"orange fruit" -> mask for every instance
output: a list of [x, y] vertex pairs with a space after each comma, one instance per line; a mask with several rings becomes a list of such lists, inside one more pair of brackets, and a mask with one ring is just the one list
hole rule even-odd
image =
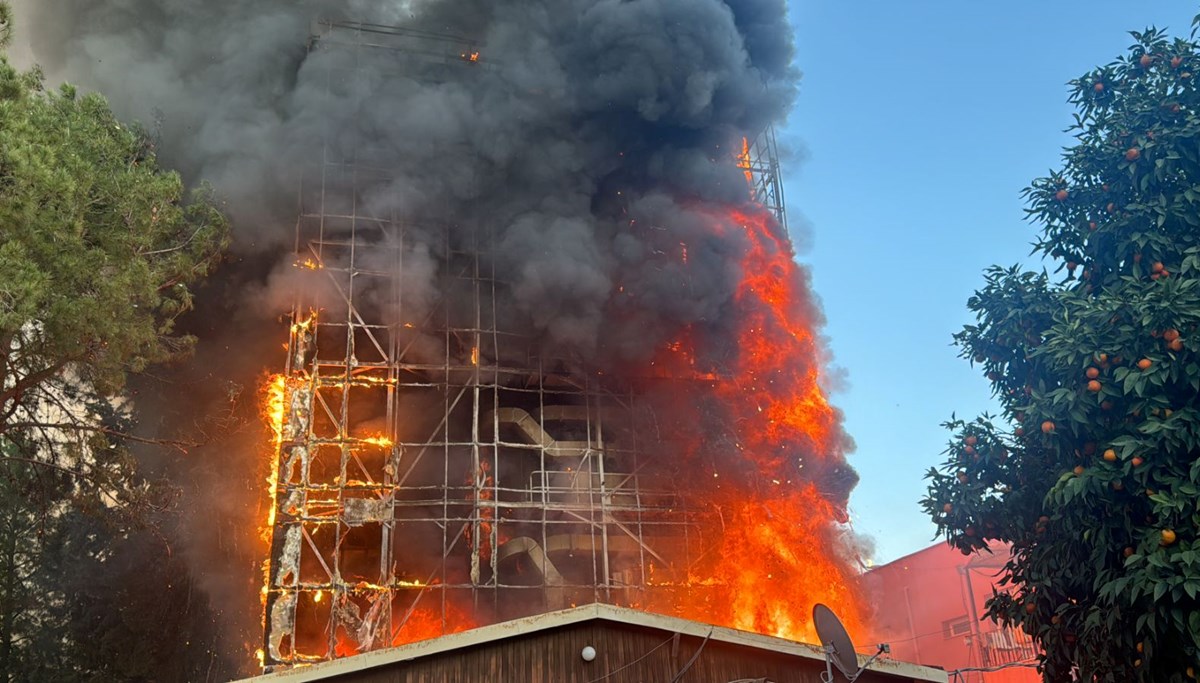
[[1115, 462], [1117, 459], [1117, 455], [1114, 449], [1106, 449], [1102, 456], [1105, 461], [1110, 462]]
[[1125, 547], [1123, 551], [1123, 557], [1127, 558], [1133, 555], [1135, 551], [1132, 547]]
[[1161, 545], [1168, 546], [1175, 543], [1177, 536], [1175, 532], [1171, 529], [1165, 529], [1161, 531]]
[[1173, 328], [1168, 328], [1162, 335], [1163, 339], [1169, 342], [1179, 338], [1180, 337], [1180, 333], [1177, 329]]
[[1055, 423], [1049, 420], [1046, 420], [1041, 425], [1041, 429], [1044, 434], [1048, 434], [1052, 433], [1055, 429]]
[[1055, 195], [1055, 199], [1060, 202], [1064, 201], [1068, 198], [1069, 192], [1065, 189], [1059, 189]]
[[1107, 212], [1112, 213], [1116, 212], [1116, 207], [1115, 203], [1111, 202], [1109, 202], [1106, 206], [1106, 208]]
[[1155, 273], [1161, 272], [1165, 268], [1161, 261], [1157, 261], [1152, 264], [1151, 271]]
[[1099, 93], [1103, 92], [1105, 87], [1103, 83], [1098, 82], [1093, 85], [1094, 92]]
[[1085, 374], [1088, 379], [1096, 379], [1100, 374], [1099, 369], [1094, 367], [1090, 367], [1086, 370]]
[[1139, 369], [1145, 370], [1151, 367], [1153, 363], [1149, 358], [1144, 358], [1138, 361], [1137, 365]]
[[1097, 223], [1093, 221], [1089, 221], [1088, 226], [1089, 230], [1094, 231], [1097, 227]]
[[1090, 380], [1087, 384], [1088, 391], [1093, 392], [1099, 392], [1102, 387], [1101, 383], [1097, 380]]
[[1107, 354], [1103, 353], [1099, 353], [1095, 355], [1095, 359], [1098, 363], [1102, 364], [1107, 363], [1108, 359]]
[[1125, 154], [1125, 159], [1130, 162], [1137, 161], [1140, 157], [1140, 149], [1135, 147], [1134, 147], [1127, 150]]
[[1015, 431], [1014, 432], [1017, 437], [1021, 437], [1025, 435], [1025, 431], [1023, 427], [1017, 427]]
[[943, 511], [946, 513], [950, 513], [953, 509], [953, 505], [949, 503], [947, 503], [943, 505]]
[[1182, 58], [1178, 56], [1174, 56], [1170, 61], [1171, 68], [1178, 68], [1182, 63]]
[[1080, 476], [1085, 472], [1085, 468], [1081, 465], [1077, 465], [1073, 470], [1073, 472], [1076, 476]]
[[1131, 459], [1131, 463], [1134, 467], [1138, 467], [1142, 465], [1144, 461], [1141, 457], [1136, 456]]
[[1148, 54], [1143, 54], [1139, 60], [1139, 65], [1143, 68], [1149, 68], [1153, 62], [1153, 58]]
[[1025, 610], [1028, 614], [1032, 614], [1037, 610], [1036, 604], [1032, 602], [1025, 603]]
[[1142, 642], [1137, 642], [1135, 650], [1136, 649], [1137, 653], [1142, 654], [1144, 651], [1144, 646]]
[[1100, 409], [1107, 411], [1112, 409], [1113, 405], [1111, 401], [1105, 400], [1100, 403]]
[[974, 446], [977, 442], [977, 437], [973, 435], [969, 435], [964, 439], [964, 443], [968, 446]]
[[1118, 480], [1112, 482], [1111, 485], [1112, 489], [1118, 491], [1123, 490], [1124, 486], [1122, 482]]
[[1168, 349], [1177, 352], [1183, 350], [1183, 340], [1179, 338], [1176, 338], [1168, 342]]

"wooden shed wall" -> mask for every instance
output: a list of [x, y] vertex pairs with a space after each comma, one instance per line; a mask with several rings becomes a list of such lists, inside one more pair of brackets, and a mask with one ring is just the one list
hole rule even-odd
[[[676, 645], [673, 634], [654, 629], [595, 621], [535, 633], [339, 676], [330, 680], [339, 683], [602, 683], [669, 683], [702, 644], [702, 637], [680, 636]], [[730, 681], [764, 679], [778, 683], [819, 683], [823, 663], [710, 640], [679, 683], [726, 683]], [[868, 671], [859, 680], [865, 683], [896, 683], [907, 679]], [[579, 653], [587, 644], [597, 649], [596, 660], [584, 663]], [[835, 670], [835, 680], [844, 680]]]

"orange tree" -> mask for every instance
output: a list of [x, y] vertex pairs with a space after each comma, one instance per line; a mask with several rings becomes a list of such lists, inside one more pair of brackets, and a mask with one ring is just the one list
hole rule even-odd
[[1027, 188], [1028, 215], [1041, 228], [1035, 246], [1053, 272], [992, 267], [968, 305], [978, 320], [954, 336], [963, 356], [983, 369], [1002, 408], [1002, 415], [947, 422], [953, 434], [944, 464], [928, 473], [930, 484], [922, 504], [950, 543], [967, 554], [985, 549], [990, 539], [1012, 543], [1013, 555], [1003, 570], [1004, 590], [988, 601], [988, 617], [1026, 630], [1042, 648], [1041, 669], [1046, 681], [1098, 681], [1187, 681], [1195, 677], [1200, 636], [1200, 284], [1200, 49], [1195, 37], [1171, 39], [1152, 28], [1133, 35], [1135, 43], [1125, 55], [1072, 81], [1070, 99], [1075, 106], [1075, 144], [1065, 151], [1062, 167]]

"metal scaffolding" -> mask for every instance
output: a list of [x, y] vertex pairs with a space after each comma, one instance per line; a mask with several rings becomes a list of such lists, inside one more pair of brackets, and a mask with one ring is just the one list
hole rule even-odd
[[[296, 235], [296, 265], [315, 284], [298, 292], [288, 346], [283, 417], [273, 476], [273, 524], [266, 575], [263, 662], [267, 670], [343, 656], [492, 622], [598, 601], [635, 607], [645, 602], [645, 591], [687, 584], [691, 565], [705, 552], [703, 512], [680, 497], [671, 459], [660, 457], [665, 431], [641, 401], [637, 385], [565, 370], [573, 365], [547, 354], [498, 310], [506, 282], [490, 260], [494, 237], [487, 228], [464, 232], [381, 214], [361, 198], [389, 180], [386, 170], [326, 144], [322, 160], [304, 170]], [[320, 23], [309, 49], [337, 49], [349, 53], [348, 70], [363, 59], [384, 60], [397, 53], [460, 68], [478, 58], [475, 45], [453, 37], [361, 24]], [[756, 190], [783, 217], [772, 134], [753, 143]], [[414, 269], [426, 274], [436, 265], [437, 299], [413, 297], [404, 287]]]

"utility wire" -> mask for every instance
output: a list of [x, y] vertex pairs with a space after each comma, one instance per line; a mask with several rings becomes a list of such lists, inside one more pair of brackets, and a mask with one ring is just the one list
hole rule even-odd
[[698, 658], [705, 647], [710, 638], [713, 633], [713, 629], [711, 627], [708, 633], [694, 654], [679, 672], [671, 679], [671, 683], [677, 683], [686, 673], [692, 666]]
[[989, 673], [1011, 668], [1037, 668], [1037, 661], [1018, 661], [992, 667], [970, 667], [958, 669], [947, 672], [953, 681], [964, 681], [963, 673]]
[[650, 650], [640, 657], [616, 669], [609, 673], [589, 681], [589, 683], [596, 683], [612, 676], [623, 670], [628, 668], [647, 658], [656, 651], [672, 641], [678, 634], [674, 634], [664, 641]]

